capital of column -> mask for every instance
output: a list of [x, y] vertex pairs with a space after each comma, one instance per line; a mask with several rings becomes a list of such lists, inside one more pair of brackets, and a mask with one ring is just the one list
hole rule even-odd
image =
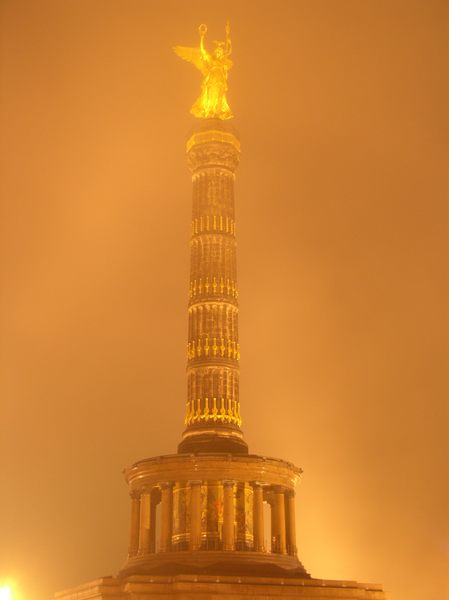
[[169, 481], [165, 481], [167, 482], [160, 482], [158, 485], [160, 488], [162, 490], [173, 487], [174, 483], [175, 482]]
[[188, 157], [189, 168], [194, 173], [200, 169], [208, 167], [220, 167], [235, 173], [239, 161], [240, 143], [236, 136], [231, 131], [219, 131], [214, 127], [210, 129], [194, 133], [189, 139], [186, 146]]
[[226, 487], [233, 487], [235, 483], [235, 481], [234, 480], [223, 480], [223, 486]]
[[253, 488], [263, 488], [265, 484], [263, 482], [259, 481], [252, 481], [251, 484]]

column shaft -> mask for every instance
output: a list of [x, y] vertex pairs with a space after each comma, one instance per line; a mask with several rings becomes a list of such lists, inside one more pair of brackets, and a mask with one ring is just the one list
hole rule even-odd
[[224, 487], [223, 492], [224, 503], [223, 512], [223, 550], [228, 551], [234, 550], [235, 546], [235, 522], [234, 499], [234, 483], [231, 481], [226, 481], [222, 483]]
[[137, 555], [139, 547], [139, 540], [140, 518], [140, 495], [132, 493], [131, 498], [131, 507], [130, 528], [129, 551], [128, 556], [133, 557]]
[[257, 552], [264, 552], [264, 523], [263, 500], [263, 487], [259, 484], [255, 483], [253, 486], [254, 490], [253, 503], [253, 516], [254, 538], [254, 550]]
[[190, 550], [198, 550], [201, 545], [201, 481], [193, 481], [189, 483], [191, 488], [190, 501]]
[[[240, 142], [225, 124], [215, 123], [211, 129], [198, 131], [191, 136], [187, 144], [189, 165], [192, 173], [193, 195], [190, 279], [188, 318], [189, 323], [187, 351], [187, 397], [185, 423], [187, 427], [179, 448], [179, 452], [214, 451], [219, 447], [219, 451], [247, 453], [247, 446], [240, 431], [241, 420], [239, 398], [239, 363], [240, 353], [238, 327], [238, 303], [234, 198], [234, 181], [240, 153]], [[212, 430], [202, 435], [201, 429], [206, 422]]]
[[296, 542], [296, 530], [295, 507], [295, 495], [293, 490], [286, 495], [286, 506], [288, 517], [288, 527], [287, 536], [288, 542], [287, 547], [288, 553], [292, 555], [296, 555], [297, 551]]
[[161, 552], [168, 552], [171, 548], [172, 524], [172, 483], [167, 483], [162, 486], [161, 493], [161, 541], [160, 546]]
[[158, 502], [158, 490], [154, 488], [150, 497], [150, 509], [149, 520], [150, 524], [149, 543], [149, 553], [156, 553], [156, 509]]
[[285, 515], [285, 504], [284, 491], [279, 488], [275, 490], [274, 497], [275, 511], [274, 518], [276, 549], [275, 551], [282, 554], [286, 554], [286, 538]]
[[140, 505], [140, 524], [139, 541], [139, 545], [138, 554], [148, 554], [150, 550], [149, 546], [150, 538], [150, 522], [149, 518], [150, 512], [150, 492], [145, 492], [141, 494]]

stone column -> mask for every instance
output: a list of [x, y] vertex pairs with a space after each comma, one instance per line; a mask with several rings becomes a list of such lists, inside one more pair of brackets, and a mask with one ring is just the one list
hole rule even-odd
[[171, 548], [172, 524], [172, 511], [173, 513], [172, 490], [173, 484], [168, 482], [161, 485], [161, 539], [160, 546], [161, 552], [168, 552]]
[[276, 542], [276, 552], [282, 554], [286, 554], [286, 538], [285, 515], [285, 503], [284, 490], [280, 487], [276, 487], [274, 491], [274, 502], [275, 508], [273, 525], [275, 530], [274, 534]]
[[264, 522], [263, 499], [263, 489], [261, 483], [254, 481], [253, 486], [254, 493], [253, 500], [253, 515], [254, 537], [254, 551], [258, 552], [262, 552], [265, 550], [264, 545]]
[[190, 550], [198, 550], [201, 545], [201, 481], [196, 480], [194, 481], [190, 481], [190, 491], [191, 489], [190, 498]]
[[290, 555], [296, 555], [297, 551], [296, 544], [296, 531], [295, 508], [295, 493], [292, 489], [286, 493], [286, 508], [288, 529], [287, 530], [287, 550]]
[[231, 551], [235, 549], [235, 522], [234, 499], [234, 481], [223, 481], [223, 497], [224, 501], [223, 514], [223, 528], [222, 532], [223, 538], [223, 550], [227, 551]]
[[273, 553], [278, 551], [278, 543], [277, 541], [278, 537], [276, 534], [276, 525], [277, 521], [276, 514], [276, 504], [274, 500], [274, 494], [270, 494], [268, 502], [270, 507], [270, 551]]
[[[248, 449], [240, 428], [241, 422], [239, 398], [239, 363], [240, 353], [238, 327], [238, 293], [237, 286], [234, 181], [240, 153], [240, 142], [229, 125], [219, 119], [211, 119], [201, 123], [187, 142], [188, 161], [192, 176], [193, 192], [190, 279], [189, 323], [187, 353], [187, 401], [185, 421], [187, 426], [178, 449], [180, 453], [221, 451], [219, 452], [247, 453]], [[207, 422], [208, 428], [203, 427]]]
[[133, 557], [137, 555], [139, 547], [139, 540], [140, 518], [140, 493], [135, 491], [130, 493], [131, 499], [131, 505], [130, 528], [129, 550], [128, 555], [129, 557]]
[[139, 542], [138, 555], [149, 554], [150, 548], [150, 491], [145, 491], [141, 494], [140, 501], [140, 523]]
[[156, 553], [156, 509], [159, 502], [159, 491], [156, 487], [152, 491], [150, 498], [150, 506], [149, 521], [150, 525], [149, 542], [149, 553]]

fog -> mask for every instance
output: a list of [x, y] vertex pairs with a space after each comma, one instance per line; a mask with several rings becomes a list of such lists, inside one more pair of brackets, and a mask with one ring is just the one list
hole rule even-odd
[[14, 579], [23, 600], [45, 600], [56, 591], [117, 572], [126, 559], [130, 502], [121, 470], [141, 458], [175, 452], [184, 425], [191, 186], [184, 145], [195, 121], [188, 110], [199, 94], [200, 74], [173, 54], [172, 45], [197, 45], [199, 23], [208, 24], [206, 43], [223, 38], [226, 19], [230, 18], [234, 65], [229, 77], [229, 100], [243, 148], [236, 181], [241, 357], [241, 407], [245, 437], [251, 452], [286, 459], [305, 469], [297, 496], [299, 557], [312, 576], [383, 583], [390, 600], [437, 600], [449, 595], [447, 564], [449, 556], [448, 489], [448, 204], [449, 118], [448, 114], [449, 4], [444, 1], [387, 0], [237, 1], [218, 3], [172, 0], [3, 0], [0, 5], [0, 276], [1, 518], [0, 578]]

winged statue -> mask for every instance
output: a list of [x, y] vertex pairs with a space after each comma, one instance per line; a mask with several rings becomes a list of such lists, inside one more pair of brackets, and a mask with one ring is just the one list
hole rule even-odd
[[192, 107], [190, 111], [197, 118], [218, 118], [223, 120], [232, 118], [233, 116], [226, 98], [228, 72], [233, 64], [230, 58], [231, 51], [230, 28], [228, 21], [225, 28], [226, 36], [226, 41], [214, 41], [215, 47], [211, 54], [204, 47], [204, 40], [207, 30], [207, 26], [203, 24], [199, 26], [200, 43], [199, 47], [193, 47], [175, 46], [173, 49], [178, 56], [194, 65], [200, 71], [203, 76], [200, 95]]

